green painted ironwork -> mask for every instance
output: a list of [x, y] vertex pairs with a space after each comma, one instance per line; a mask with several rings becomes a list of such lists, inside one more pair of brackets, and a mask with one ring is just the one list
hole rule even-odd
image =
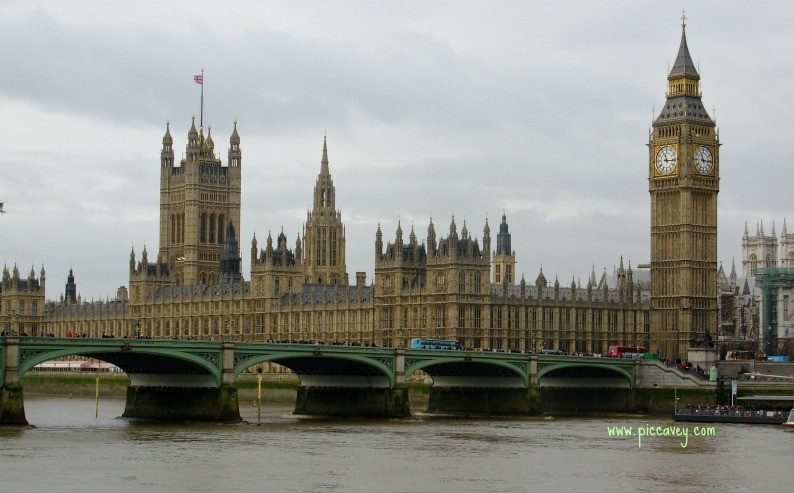
[[20, 378], [38, 364], [47, 361], [68, 356], [79, 355], [94, 357], [99, 354], [128, 353], [159, 356], [187, 361], [201, 367], [216, 380], [218, 386], [221, 382], [222, 366], [222, 343], [207, 341], [179, 341], [173, 340], [86, 338], [36, 338], [24, 337], [20, 339], [18, 368]]
[[[252, 366], [266, 362], [283, 363], [291, 359], [322, 358], [332, 369], [335, 361], [347, 361], [366, 366], [388, 379], [389, 387], [395, 387], [397, 379], [397, 356], [402, 353], [404, 360], [404, 375], [408, 376], [416, 371], [447, 363], [465, 364], [469, 362], [506, 369], [521, 379], [526, 388], [531, 384], [530, 361], [537, 361], [537, 379], [556, 370], [567, 368], [602, 368], [626, 379], [634, 387], [634, 360], [625, 359], [496, 352], [382, 348], [376, 347], [240, 342], [133, 339], [113, 339], [20, 337], [18, 369], [21, 377], [38, 363], [67, 356], [80, 355], [101, 359], [102, 355], [121, 353], [157, 356], [185, 361], [207, 372], [220, 386], [223, 373], [223, 352], [230, 349], [233, 354], [233, 373], [235, 377]], [[6, 365], [6, 338], [0, 338], [0, 379], [4, 377]]]
[[498, 353], [477, 351], [440, 350], [424, 349], [405, 350], [405, 373], [406, 377], [418, 370], [445, 363], [475, 363], [486, 364], [506, 368], [521, 378], [525, 387], [529, 386], [530, 379], [529, 370], [529, 355], [520, 353]]
[[551, 355], [542, 355], [538, 357], [537, 379], [540, 380], [544, 376], [554, 371], [567, 368], [595, 368], [606, 369], [626, 378], [633, 389], [635, 382], [633, 370], [636, 361], [632, 359], [616, 358], [605, 358]]
[[396, 351], [392, 348], [381, 348], [358, 346], [316, 345], [302, 344], [260, 343], [235, 343], [234, 370], [235, 378], [249, 367], [259, 364], [269, 362], [278, 363], [291, 358], [325, 358], [331, 360], [345, 360], [360, 363], [372, 367], [388, 378], [390, 388], [395, 386], [395, 365]]

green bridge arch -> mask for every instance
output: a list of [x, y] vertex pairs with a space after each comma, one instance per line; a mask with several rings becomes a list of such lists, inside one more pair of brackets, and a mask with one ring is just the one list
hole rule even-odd
[[[18, 366], [19, 378], [39, 364], [51, 360], [68, 356], [85, 356], [115, 364], [119, 361], [107, 356], [120, 355], [125, 357], [141, 355], [146, 356], [151, 356], [187, 362], [205, 371], [220, 387], [222, 372], [220, 347], [216, 348], [207, 347], [189, 351], [180, 350], [174, 347], [162, 346], [152, 346], [151, 341], [137, 343], [133, 340], [117, 339], [102, 340], [108, 342], [70, 347], [71, 341], [59, 343], [57, 339], [51, 341], [22, 341], [19, 350], [19, 362]], [[116, 365], [129, 374], [134, 374], [134, 371], [129, 371], [122, 365]]]
[[538, 382], [546, 375], [555, 371], [570, 368], [587, 368], [601, 370], [607, 370], [619, 376], [626, 378], [631, 388], [633, 388], [635, 384], [633, 372], [622, 366], [606, 364], [594, 364], [590, 362], [561, 362], [559, 363], [546, 364], [538, 368], [537, 376]]
[[[458, 364], [472, 364], [492, 366], [508, 370], [512, 374], [520, 378], [525, 388], [529, 386], [530, 381], [530, 377], [528, 369], [528, 360], [519, 362], [508, 359], [481, 358], [477, 353], [468, 352], [461, 354], [456, 351], [455, 357], [436, 355], [426, 355], [406, 354], [405, 372], [404, 373], [406, 377], [419, 370], [428, 369], [434, 366], [438, 366], [451, 363]], [[494, 353], [485, 353], [491, 355]]]
[[394, 367], [395, 363], [393, 352], [388, 350], [373, 356], [360, 354], [356, 354], [352, 351], [326, 346], [275, 348], [264, 353], [259, 349], [236, 349], [233, 373], [235, 379], [248, 368], [263, 363], [271, 362], [280, 364], [294, 371], [300, 377], [301, 373], [290, 367], [289, 360], [326, 361], [330, 363], [329, 368], [333, 367], [333, 361], [342, 361], [355, 363], [371, 369], [387, 379], [390, 388], [394, 388], [396, 381]]

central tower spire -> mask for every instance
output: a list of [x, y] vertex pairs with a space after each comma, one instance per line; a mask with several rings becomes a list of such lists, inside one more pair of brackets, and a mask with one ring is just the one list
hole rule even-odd
[[304, 282], [310, 284], [348, 284], [345, 260], [345, 244], [344, 227], [341, 221], [341, 213], [335, 208], [335, 189], [330, 172], [327, 145], [327, 139], [324, 135], [320, 174], [318, 174], [314, 190], [313, 208], [307, 215], [304, 238]]

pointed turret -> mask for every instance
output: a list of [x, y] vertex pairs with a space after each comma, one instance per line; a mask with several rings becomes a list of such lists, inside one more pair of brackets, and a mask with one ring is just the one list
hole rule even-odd
[[208, 132], [206, 141], [210, 147], [214, 147], [214, 140], [212, 139], [211, 132], [211, 126], [208, 126]]
[[400, 221], [398, 221], [398, 226], [396, 231], [396, 235], [395, 246], [397, 246], [399, 254], [402, 255], [403, 238], [403, 234]]
[[437, 245], [436, 242], [436, 235], [433, 220], [431, 216], [428, 228], [427, 244], [428, 250], [428, 257], [434, 257], [436, 254]]
[[699, 80], [700, 77], [693, 62], [688, 48], [685, 29], [686, 27], [686, 17], [682, 15], [682, 31], [680, 44], [677, 56], [672, 68], [668, 76], [669, 81], [684, 76]]
[[654, 127], [667, 124], [683, 122], [694, 123], [715, 127], [714, 122], [709, 116], [701, 101], [700, 78], [690, 55], [687, 43], [685, 27], [685, 17], [682, 17], [682, 30], [680, 47], [674, 64], [667, 78], [668, 80], [667, 100], [654, 123]]
[[490, 263], [491, 253], [491, 243], [490, 228], [487, 216], [485, 224], [483, 231], [483, 248], [482, 252], [484, 260]]
[[67, 282], [65, 288], [65, 296], [66, 300], [75, 303], [76, 301], [76, 297], [77, 293], [76, 289], [76, 285], [74, 277], [73, 271], [71, 267], [67, 278]]
[[232, 167], [239, 167], [241, 164], [241, 157], [240, 138], [237, 131], [237, 119], [234, 122], [234, 129], [230, 137], [230, 144], [228, 154], [228, 165]]
[[135, 255], [134, 247], [131, 248], [131, 249], [129, 265], [130, 269], [130, 272], [133, 272], [135, 269], [136, 258]]
[[502, 219], [497, 236], [497, 242], [496, 255], [505, 254], [510, 255], [512, 251], [511, 244], [511, 235], [509, 232], [509, 228], [508, 224], [506, 220], [506, 214], [503, 213]]
[[330, 174], [329, 168], [329, 164], [327, 146], [327, 138], [328, 137], [324, 136], [324, 140], [323, 147], [321, 162], [321, 170], [320, 175], [326, 175]]
[[188, 148], [197, 148], [199, 144], [199, 133], [195, 125], [195, 115], [192, 115], [192, 121], [191, 126], [188, 132]]
[[379, 222], [376, 233], [375, 249], [376, 257], [376, 262], [382, 258], [383, 252], [383, 247], [382, 232], [381, 227]]
[[273, 241], [272, 236], [270, 231], [269, 230], [268, 235], [266, 241], [266, 257], [269, 259], [273, 257], [274, 250], [273, 245]]
[[240, 138], [237, 129], [237, 121], [235, 118], [233, 125], [233, 131], [230, 137], [230, 144], [240, 144]]
[[[542, 266], [541, 266], [539, 274], [537, 278], [536, 279], [536, 287], [541, 288], [545, 288], [547, 284], [547, 281], [543, 272]], [[540, 291], [538, 294], [539, 294], [540, 297]]]
[[251, 261], [252, 265], [255, 263], [258, 256], [258, 243], [257, 241], [255, 232], [254, 232], [251, 244]]

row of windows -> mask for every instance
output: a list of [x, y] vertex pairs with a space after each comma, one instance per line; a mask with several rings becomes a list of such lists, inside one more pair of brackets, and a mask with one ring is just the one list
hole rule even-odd
[[[10, 300], [3, 303], [3, 307], [0, 316], [6, 319], [6, 321], [10, 321], [14, 316], [31, 315], [38, 315], [37, 302], [35, 301], [31, 301], [27, 302], [23, 300], [20, 300], [15, 308]], [[29, 307], [29, 313], [27, 310]]]
[[210, 201], [215, 202], [226, 203], [228, 199], [227, 194], [217, 193], [201, 193], [199, 198], [203, 201]]

